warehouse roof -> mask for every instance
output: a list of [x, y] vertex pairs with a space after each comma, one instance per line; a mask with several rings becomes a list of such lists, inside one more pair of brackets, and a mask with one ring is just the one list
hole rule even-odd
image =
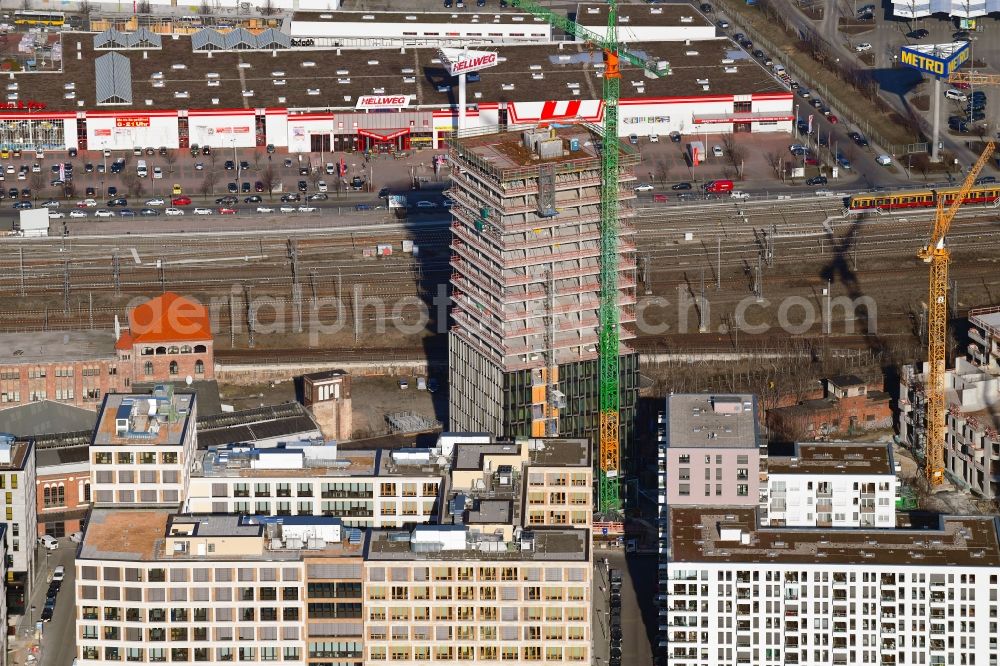
[[738, 507], [688, 507], [670, 509], [671, 560], [676, 563], [819, 564], [842, 564], [862, 566], [930, 566], [959, 565], [981, 567], [1000, 567], [1000, 548], [997, 537], [997, 518], [991, 516], [977, 517], [942, 516], [936, 529], [862, 529], [840, 530], [800, 528], [759, 528], [755, 510]]
[[292, 22], [354, 23], [359, 22], [369, 22], [374, 26], [387, 23], [416, 24], [426, 23], [481, 24], [487, 26], [493, 23], [511, 24], [520, 23], [535, 23], [547, 26], [546, 20], [523, 13], [493, 12], [417, 12], [347, 11], [295, 11], [292, 16]]
[[[137, 111], [144, 110], [262, 108], [354, 109], [359, 96], [374, 94], [413, 95], [413, 106], [444, 108], [455, 105], [457, 92], [449, 88], [452, 82], [434, 49], [336, 50], [332, 49], [194, 52], [190, 36], [166, 39], [154, 57], [144, 59], [139, 51], [124, 51], [120, 55], [129, 61], [133, 103], [112, 108]], [[622, 65], [622, 99], [787, 92], [772, 75], [727, 39], [687, 43], [656, 42], [632, 50], [655, 61], [669, 60], [673, 74], [652, 80], [636, 67]], [[504, 47], [499, 65], [482, 72], [480, 81], [470, 85], [469, 102], [543, 101], [550, 99], [600, 99], [602, 56], [578, 42]], [[52, 111], [96, 110], [93, 39], [65, 32], [63, 72], [29, 74], [34, 98], [45, 100]], [[66, 84], [76, 84], [70, 99], [66, 99]], [[14, 73], [15, 80], [29, 75]]]
[[[686, 26], [701, 27], [713, 25], [710, 21], [690, 4], [618, 4], [619, 38], [627, 42], [627, 26], [658, 27], [673, 27]], [[588, 27], [600, 27], [602, 34], [607, 25], [609, 4], [600, 4], [584, 3], [577, 6], [576, 23]]]
[[116, 356], [114, 348], [115, 342], [114, 334], [110, 331], [33, 331], [29, 333], [0, 333], [0, 365], [42, 364], [81, 361], [114, 360]]
[[78, 407], [50, 400], [40, 400], [0, 411], [0, 432], [13, 434], [25, 438], [74, 431], [84, 431], [91, 432], [97, 420], [96, 410]]

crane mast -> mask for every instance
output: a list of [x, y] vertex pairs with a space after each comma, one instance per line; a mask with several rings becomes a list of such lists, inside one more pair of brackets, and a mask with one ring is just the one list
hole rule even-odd
[[934, 224], [929, 243], [918, 252], [918, 257], [930, 264], [928, 315], [928, 367], [926, 425], [925, 477], [931, 487], [939, 485], [944, 481], [945, 398], [944, 379], [946, 365], [948, 277], [950, 254], [944, 242], [952, 221], [975, 183], [976, 179], [994, 151], [995, 143], [990, 141], [976, 163], [970, 168], [960, 189], [945, 209], [944, 195], [939, 194]]
[[607, 31], [604, 37], [543, 7], [533, 0], [513, 0], [512, 5], [544, 19], [554, 26], [602, 50], [604, 64], [602, 97], [604, 118], [601, 152], [600, 261], [598, 356], [599, 370], [599, 459], [598, 513], [614, 515], [620, 508], [620, 343], [618, 299], [619, 269], [619, 164], [618, 117], [622, 60], [654, 76], [662, 76], [670, 72], [666, 63], [657, 63], [621, 48], [617, 34], [617, 0], [609, 0]]

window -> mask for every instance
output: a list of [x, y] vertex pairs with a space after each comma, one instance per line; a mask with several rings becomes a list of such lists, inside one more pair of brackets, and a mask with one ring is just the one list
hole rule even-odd
[[154, 366], [151, 361], [147, 361], [144, 365], [144, 373], [147, 377], [153, 375], [154, 370]]
[[169, 364], [169, 375], [177, 375], [179, 371], [179, 367], [177, 361], [171, 361]]
[[737, 495], [743, 497], [748, 496], [749, 492], [748, 491], [748, 484], [737, 484]]
[[197, 359], [194, 365], [194, 370], [195, 374], [204, 374], [204, 370], [205, 366], [203, 361], [201, 359]]
[[690, 496], [690, 484], [686, 483], [678, 484], [678, 494], [681, 496]]

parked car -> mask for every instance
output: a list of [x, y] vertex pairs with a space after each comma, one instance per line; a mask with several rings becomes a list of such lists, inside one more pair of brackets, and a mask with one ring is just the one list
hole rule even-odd
[[642, 183], [635, 186], [634, 189], [635, 192], [649, 192], [655, 189], [653, 185], [646, 183]]
[[820, 175], [812, 177], [806, 180], [806, 184], [811, 186], [820, 185], [827, 185], [828, 181], [827, 177]]
[[915, 39], [921, 39], [925, 38], [929, 36], [929, 32], [925, 29], [918, 29], [906, 34], [908, 38]]
[[179, 216], [184, 215], [184, 211], [178, 208], [174, 207], [169, 207], [164, 210], [165, 215], [170, 216]]
[[171, 204], [174, 206], [183, 206], [190, 205], [193, 201], [189, 198], [191, 197], [183, 196], [172, 198]]
[[873, 48], [871, 44], [866, 42], [864, 42], [855, 46], [855, 52], [861, 53], [869, 51]]
[[113, 211], [106, 209], [99, 209], [94, 213], [95, 217], [102, 218], [110, 218], [115, 216], [115, 213]]
[[193, 212], [196, 215], [212, 215], [213, 213], [212, 209], [203, 207], [196, 207]]
[[65, 577], [65, 566], [61, 565], [57, 565], [53, 571], [52, 580], [62, 582]]
[[157, 210], [149, 208], [142, 208], [139, 213], [142, 216], [157, 216], [160, 214]]
[[691, 190], [693, 185], [689, 182], [680, 182], [682, 183], [677, 183], [671, 186], [671, 190]]
[[244, 198], [243, 201], [245, 203], [260, 203], [263, 199], [258, 195], [252, 195]]

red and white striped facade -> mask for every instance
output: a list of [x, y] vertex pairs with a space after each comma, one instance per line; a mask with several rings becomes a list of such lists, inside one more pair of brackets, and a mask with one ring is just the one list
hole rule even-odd
[[[354, 109], [317, 111], [269, 108], [188, 110], [162, 110], [120, 109], [70, 112], [22, 111], [0, 111], [0, 122], [22, 120], [63, 124], [64, 148], [121, 150], [142, 147], [184, 148], [193, 144], [242, 148], [271, 145], [297, 152], [337, 149], [362, 149], [376, 143], [393, 142], [399, 149], [418, 146], [439, 147], [442, 134], [455, 129], [458, 112], [453, 108], [418, 107], [375, 112]], [[791, 132], [794, 119], [792, 94], [788, 91], [756, 94], [623, 98], [619, 106], [619, 136], [665, 134], [675, 131], [685, 134], [716, 133], [735, 131], [766, 132]], [[566, 121], [602, 122], [604, 110], [601, 100], [572, 99], [507, 102], [482, 102], [472, 106], [465, 119], [468, 128]]]

